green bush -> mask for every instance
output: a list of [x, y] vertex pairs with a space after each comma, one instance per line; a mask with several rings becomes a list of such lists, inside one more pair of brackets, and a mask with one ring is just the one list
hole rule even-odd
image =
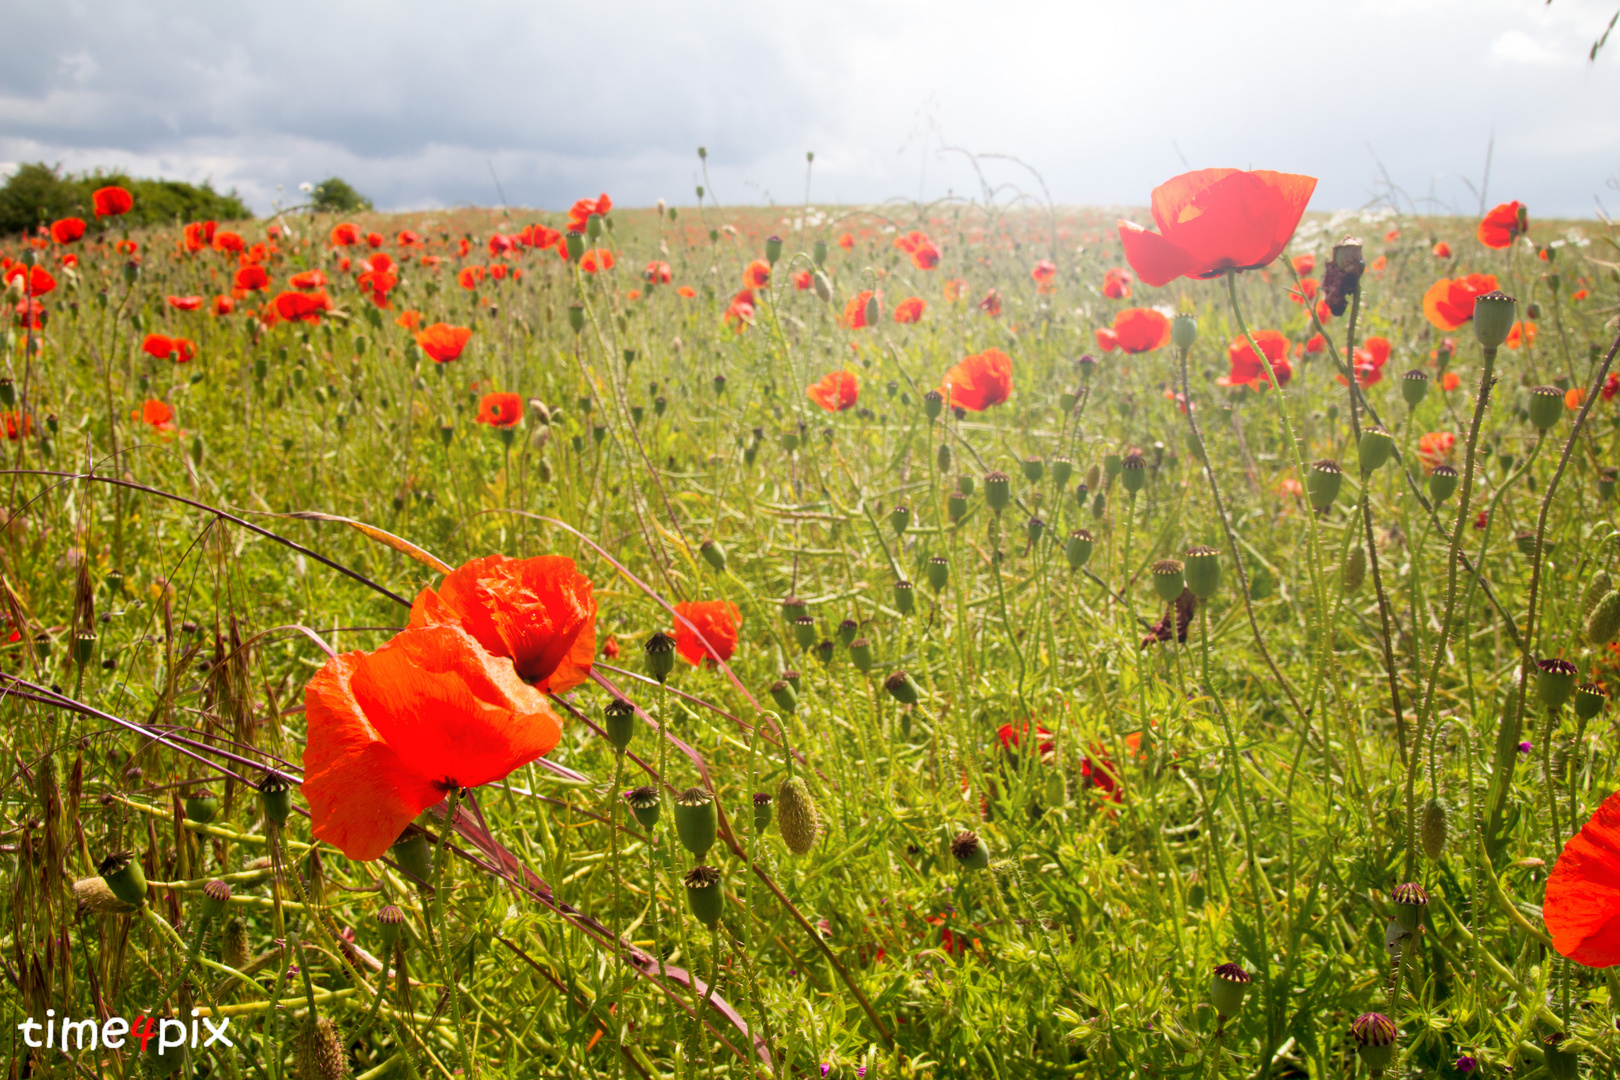
[[181, 181], [154, 179], [135, 179], [119, 172], [63, 174], [58, 167], [39, 162], [23, 164], [0, 187], [0, 235], [22, 232], [64, 217], [75, 216], [94, 221], [93, 191], [112, 184], [129, 190], [134, 198], [134, 208], [119, 221], [129, 227], [201, 220], [229, 221], [253, 217], [252, 212], [233, 190], [228, 193], [217, 192], [208, 181], [199, 185]]
[[372, 209], [372, 201], [358, 192], [346, 181], [339, 177], [333, 176], [315, 186], [312, 196], [311, 207], [318, 212], [344, 213]]

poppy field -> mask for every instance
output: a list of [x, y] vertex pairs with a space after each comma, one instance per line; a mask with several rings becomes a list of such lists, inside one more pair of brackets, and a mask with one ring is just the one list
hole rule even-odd
[[[967, 201], [850, 206], [616, 206], [606, 193], [558, 212], [479, 209], [125, 226], [131, 192], [105, 186], [75, 215], [0, 241], [7, 319], [0, 397], [6, 440], [0, 552], [0, 972], [10, 1077], [777, 1077], [1614, 1077], [1620, 1058], [1620, 801], [1612, 691], [1620, 682], [1617, 479], [1620, 475], [1620, 233], [1603, 221], [1546, 222], [1515, 201], [1468, 219], [1312, 209], [1309, 176], [1213, 168], [1168, 179], [1133, 211]], [[154, 1034], [228, 1018], [231, 1049]], [[98, 1046], [66, 1022], [124, 1017], [134, 1035]]]

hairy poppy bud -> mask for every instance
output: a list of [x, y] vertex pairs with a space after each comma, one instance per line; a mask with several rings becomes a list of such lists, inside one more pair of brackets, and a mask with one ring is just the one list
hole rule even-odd
[[896, 701], [906, 705], [915, 705], [920, 699], [920, 689], [910, 675], [904, 671], [896, 671], [884, 680], [884, 688]]
[[616, 698], [604, 707], [604, 730], [609, 742], [619, 751], [624, 751], [630, 743], [635, 732], [636, 708], [631, 702], [623, 698]]
[[1607, 570], [1600, 568], [1589, 580], [1581, 595], [1581, 615], [1583, 619], [1589, 616], [1602, 598], [1614, 589], [1611, 577]]
[[953, 456], [948, 444], [942, 442], [939, 447], [936, 453], [936, 463], [938, 468], [941, 473], [945, 473], [949, 471], [952, 465]]
[[1549, 710], [1555, 712], [1563, 706], [1575, 688], [1578, 678], [1578, 668], [1569, 661], [1558, 658], [1544, 658], [1537, 662], [1536, 688], [1539, 699]]
[[1041, 458], [1034, 456], [1023, 458], [1022, 467], [1023, 474], [1030, 483], [1038, 483], [1044, 474], [1044, 463]]
[[291, 811], [291, 785], [287, 778], [276, 772], [270, 771], [264, 774], [257, 786], [264, 815], [267, 821], [278, 827], [285, 826]]
[[624, 797], [636, 819], [643, 829], [650, 832], [656, 825], [660, 817], [661, 801], [658, 790], [651, 786], [639, 786], [626, 793]]
[[572, 331], [577, 334], [583, 330], [584, 324], [584, 309], [582, 304], [578, 302], [568, 304], [567, 313], [568, 323]]
[[344, 1041], [333, 1022], [327, 1017], [317, 1017], [311, 1012], [305, 1019], [295, 1039], [294, 1053], [295, 1063], [294, 1080], [341, 1080], [348, 1072], [348, 1056]]
[[1091, 503], [1091, 507], [1094, 519], [1101, 519], [1106, 512], [1107, 504], [1107, 496], [1099, 490], [1093, 498]]
[[1341, 578], [1344, 594], [1352, 595], [1359, 590], [1364, 581], [1367, 568], [1367, 555], [1365, 547], [1359, 541], [1354, 543], [1347, 555], [1342, 570]]
[[926, 417], [930, 421], [936, 420], [943, 410], [943, 397], [939, 390], [935, 389], [927, 392], [923, 397], [923, 406]]
[[1443, 800], [1431, 797], [1425, 804], [1423, 809], [1419, 833], [1421, 845], [1429, 861], [1438, 861], [1443, 851], [1448, 838], [1448, 808]]
[[915, 602], [913, 586], [909, 581], [902, 580], [896, 582], [894, 586], [894, 598], [896, 610], [902, 615], [911, 615], [915, 609]]
[[1565, 1048], [1563, 1044], [1568, 1035], [1563, 1032], [1553, 1032], [1543, 1039], [1545, 1062], [1548, 1074], [1555, 1080], [1576, 1080], [1579, 1075], [1579, 1055], [1577, 1051]]
[[951, 843], [951, 853], [961, 867], [968, 870], [986, 870], [989, 865], [989, 853], [986, 846], [978, 835], [970, 831], [964, 831], [956, 836]]
[[797, 703], [797, 694], [793, 686], [784, 680], [778, 680], [771, 685], [768, 692], [778, 707], [785, 712], [790, 714], [796, 711]]
[[390, 848], [390, 855], [402, 870], [419, 884], [423, 885], [427, 884], [431, 876], [432, 852], [425, 835], [419, 830], [410, 829], [400, 835]]
[[1190, 349], [1196, 343], [1198, 332], [1198, 325], [1195, 317], [1188, 314], [1179, 314], [1171, 319], [1171, 342], [1177, 348], [1183, 351]]
[[1220, 1018], [1224, 1021], [1236, 1015], [1242, 1008], [1252, 976], [1239, 965], [1233, 962], [1227, 962], [1214, 967], [1211, 983], [1211, 1002]]
[[1094, 546], [1094, 538], [1087, 529], [1079, 529], [1071, 532], [1065, 544], [1065, 557], [1072, 570], [1077, 571], [1083, 567], [1091, 556]]
[[849, 645], [850, 658], [853, 665], [864, 674], [870, 672], [875, 662], [870, 641], [863, 637], [851, 641]]
[[869, 295], [864, 307], [864, 318], [866, 326], [876, 326], [880, 316], [880, 307], [876, 291]]
[[1060, 492], [1065, 489], [1073, 474], [1074, 465], [1068, 457], [1055, 457], [1051, 463], [1052, 476], [1055, 484]]
[[109, 854], [97, 865], [97, 872], [116, 898], [124, 903], [137, 908], [143, 904], [147, 893], [147, 882], [138, 859], [129, 850]]
[[655, 631], [644, 644], [644, 656], [649, 673], [660, 684], [664, 684], [673, 670], [675, 663], [675, 639], [661, 631]]
[[1122, 485], [1127, 492], [1133, 495], [1140, 492], [1145, 486], [1147, 478], [1145, 461], [1140, 454], [1133, 453], [1124, 458], [1121, 464], [1120, 479]]
[[823, 239], [818, 239], [813, 242], [812, 249], [812, 257], [815, 264], [818, 268], [825, 263], [828, 253], [828, 243]]
[[1151, 571], [1155, 590], [1161, 599], [1167, 603], [1173, 603], [1181, 594], [1185, 587], [1184, 564], [1178, 559], [1162, 559], [1152, 564]]
[[1416, 408], [1427, 396], [1430, 386], [1430, 380], [1427, 373], [1417, 369], [1412, 369], [1405, 373], [1402, 379], [1401, 386], [1402, 397], [1410, 408]]
[[673, 812], [677, 835], [683, 845], [698, 859], [702, 859], [714, 845], [717, 833], [717, 812], [712, 796], [703, 788], [691, 787], [677, 795]]
[[889, 516], [889, 523], [897, 536], [904, 534], [910, 523], [912, 515], [909, 507], [898, 505], [891, 509]]
[[975, 490], [975, 481], [972, 476], [964, 473], [957, 476], [957, 489], [966, 497], [971, 497]]
[[[1109, 453], [1104, 456], [1102, 464], [1103, 472], [1110, 481], [1119, 476], [1123, 468], [1123, 456], [1117, 453]], [[1098, 485], [1091, 484], [1092, 489], [1097, 489]]]
[[714, 570], [721, 572], [726, 570], [727, 560], [724, 548], [715, 540], [711, 538], [703, 541], [700, 545], [699, 552], [701, 556]]
[[1394, 1022], [1382, 1014], [1369, 1012], [1358, 1016], [1351, 1024], [1352, 1035], [1356, 1043], [1358, 1055], [1376, 1077], [1393, 1062], [1398, 1031]]
[[221, 963], [239, 972], [250, 963], [250, 942], [245, 920], [240, 916], [233, 916], [226, 922], [221, 944]]
[[697, 920], [712, 929], [718, 925], [723, 913], [724, 895], [721, 872], [714, 867], [700, 864], [687, 873], [683, 880], [686, 888], [689, 910]]
[[949, 577], [949, 560], [944, 556], [936, 555], [930, 557], [927, 566], [927, 580], [930, 587], [937, 593], [941, 591], [946, 587]]
[[1540, 432], [1545, 433], [1557, 424], [1564, 412], [1563, 392], [1553, 386], [1536, 386], [1530, 390], [1529, 415], [1532, 424]]
[[1427, 893], [1420, 884], [1413, 882], [1397, 885], [1392, 892], [1392, 898], [1397, 920], [1407, 931], [1415, 931], [1428, 901]]
[[1432, 470], [1429, 480], [1429, 491], [1431, 499], [1437, 504], [1443, 502], [1453, 494], [1457, 486], [1459, 477], [1454, 467], [1447, 465], [1438, 465]]
[[765, 255], [767, 261], [773, 268], [781, 257], [783, 246], [783, 240], [778, 236], [772, 235], [765, 241]]
[[830, 303], [833, 298], [833, 291], [831, 282], [824, 271], [817, 270], [813, 278], [814, 291], [818, 299], [825, 303]]
[[816, 643], [818, 636], [814, 617], [807, 615], [800, 615], [794, 621], [793, 628], [795, 641], [801, 649], [809, 649]]
[[1493, 350], [1501, 346], [1507, 338], [1514, 321], [1516, 300], [1499, 290], [1494, 290], [1478, 297], [1475, 303], [1473, 322], [1475, 335], [1485, 349]]
[[1580, 720], [1590, 720], [1601, 712], [1607, 700], [1607, 695], [1603, 686], [1593, 683], [1582, 683], [1577, 687], [1574, 700], [1576, 714]]
[[214, 879], [204, 885], [200, 907], [200, 915], [206, 919], [216, 918], [223, 912], [231, 899], [232, 891], [229, 885], [222, 880]]
[[219, 800], [214, 793], [204, 788], [194, 788], [189, 790], [185, 799], [184, 808], [185, 817], [189, 820], [204, 824], [211, 822], [217, 815], [219, 808]]
[[986, 500], [992, 511], [999, 515], [1010, 503], [1010, 477], [1003, 472], [993, 471], [985, 474], [984, 481]]
[[1336, 461], [1324, 458], [1313, 464], [1307, 479], [1307, 489], [1312, 507], [1320, 512], [1327, 510], [1334, 502], [1340, 490], [1342, 482], [1342, 470]]
[[1199, 545], [1187, 550], [1184, 565], [1186, 585], [1199, 600], [1208, 600], [1218, 591], [1221, 575], [1221, 568], [1218, 549], [1205, 545]]
[[805, 855], [813, 848], [821, 828], [819, 809], [804, 780], [795, 774], [780, 781], [775, 797], [776, 815], [779, 834], [790, 853], [800, 856]]
[[1364, 476], [1382, 467], [1389, 459], [1392, 453], [1394, 444], [1392, 438], [1387, 431], [1379, 427], [1371, 427], [1364, 431], [1358, 445], [1358, 455], [1361, 470]]

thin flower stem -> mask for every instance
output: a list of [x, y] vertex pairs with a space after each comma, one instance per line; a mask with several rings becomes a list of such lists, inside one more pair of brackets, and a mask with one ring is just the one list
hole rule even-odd
[[444, 871], [448, 856], [449, 836], [453, 829], [459, 802], [460, 788], [453, 785], [448, 795], [447, 809], [435, 856], [431, 889], [433, 921], [436, 926], [436, 947], [433, 951], [448, 998], [462, 1073], [471, 1080], [477, 1075], [467, 1047], [459, 991], [455, 978], [454, 965], [449, 955], [446, 929]]

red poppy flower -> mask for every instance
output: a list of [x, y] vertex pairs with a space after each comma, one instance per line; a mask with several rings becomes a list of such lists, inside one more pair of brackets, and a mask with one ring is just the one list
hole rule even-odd
[[1443, 241], [1439, 241], [1432, 247], [1432, 253], [1436, 258], [1443, 259], [1450, 259], [1452, 256], [1452, 252], [1447, 242]]
[[[1024, 736], [1028, 734], [1028, 723], [1022, 724], [1016, 727], [1011, 723], [1005, 723], [998, 728], [997, 737], [1002, 749], [1009, 752], [1018, 749]], [[1036, 736], [1039, 741], [1039, 752], [1044, 756], [1052, 753], [1055, 748], [1055, 743], [1050, 737], [1051, 733], [1043, 727], [1036, 725]]]
[[592, 249], [585, 251], [580, 260], [580, 270], [588, 274], [594, 274], [601, 270], [613, 269], [615, 262], [614, 253], [608, 249]]
[[516, 241], [511, 237], [497, 232], [492, 234], [487, 242], [487, 249], [492, 257], [501, 256], [513, 250], [516, 246]]
[[1620, 394], [1620, 375], [1611, 372], [1600, 391], [1602, 398], [1605, 402], [1613, 400], [1617, 394]]
[[407, 629], [373, 653], [353, 652], [332, 658], [305, 686], [307, 733], [302, 790], [310, 806], [313, 835], [358, 860], [378, 859], [418, 813], [440, 802], [451, 789], [497, 781], [550, 750], [560, 738], [561, 725], [544, 696], [521, 680], [507, 659], [487, 653], [475, 639], [457, 626], [439, 625]]
[[1127, 353], [1137, 354], [1156, 350], [1170, 343], [1171, 327], [1170, 320], [1159, 311], [1148, 308], [1133, 308], [1123, 310], [1116, 314], [1112, 328], [1114, 342]]
[[43, 329], [46, 317], [45, 307], [39, 300], [25, 299], [17, 302], [14, 308], [16, 323], [19, 328], [38, 330]]
[[508, 276], [509, 270], [514, 276], [515, 281], [517, 275], [521, 274], [520, 270], [509, 268], [505, 263], [498, 263], [489, 267], [488, 273], [491, 278], [498, 281], [503, 280]]
[[1440, 279], [1425, 292], [1422, 302], [1425, 314], [1432, 324], [1443, 331], [1454, 331], [1472, 319], [1477, 298], [1498, 288], [1495, 275], [1470, 274], [1456, 279]]
[[216, 223], [212, 221], [187, 223], [183, 229], [184, 244], [187, 251], [195, 253], [203, 250], [211, 246], [216, 228]]
[[597, 200], [585, 199], [577, 200], [568, 211], [568, 231], [585, 232], [589, 217], [593, 214], [604, 216], [608, 214], [612, 207], [612, 200], [604, 193]]
[[[1269, 385], [1269, 378], [1264, 364], [1249, 345], [1246, 337], [1233, 338], [1229, 346], [1230, 375], [1217, 379], [1218, 385]], [[1291, 379], [1292, 369], [1287, 359], [1288, 340], [1280, 331], [1264, 330], [1255, 333], [1253, 337], [1275, 370], [1279, 383], [1285, 387]]]
[[1455, 434], [1447, 432], [1430, 432], [1421, 436], [1418, 441], [1417, 454], [1426, 473], [1431, 472], [1436, 466], [1446, 463], [1449, 459], [1456, 441]]
[[690, 299], [696, 297], [696, 292], [692, 287], [683, 285], [677, 288], [677, 295], [683, 298]]
[[346, 247], [354, 245], [360, 241], [361, 235], [357, 226], [351, 223], [341, 223], [333, 227], [329, 236], [330, 242], [333, 246]]
[[475, 422], [490, 425], [498, 429], [506, 429], [515, 427], [522, 417], [522, 400], [518, 394], [502, 392], [483, 396], [480, 402], [479, 412]]
[[[840, 318], [840, 324], [851, 329], [866, 328], [869, 324], [866, 316], [868, 302], [873, 296], [873, 292], [869, 290], [862, 290], [847, 302]], [[879, 313], [881, 316], [881, 295], [879, 295]]]
[[170, 406], [161, 400], [147, 399], [139, 413], [132, 413], [131, 419], [138, 419], [160, 432], [174, 432], [173, 412]]
[[1579, 410], [1585, 401], [1585, 389], [1581, 387], [1572, 387], [1564, 393], [1564, 400], [1566, 409], [1572, 411]]
[[749, 288], [762, 289], [769, 284], [771, 273], [771, 266], [763, 260], [754, 260], [748, 264], [744, 271], [743, 276], [744, 285]]
[[943, 295], [947, 302], [955, 303], [965, 297], [967, 284], [964, 279], [954, 278], [947, 278], [943, 284]]
[[991, 289], [978, 304], [979, 310], [991, 317], [998, 317], [1002, 311], [1002, 302], [999, 290]]
[[20, 279], [25, 283], [24, 291], [28, 297], [37, 297], [47, 294], [55, 289], [57, 285], [55, 278], [42, 266], [25, 267], [21, 264], [14, 264], [5, 273], [5, 279], [8, 284]]
[[1119, 348], [1119, 340], [1117, 335], [1111, 327], [1100, 327], [1095, 332], [1095, 339], [1098, 346], [1103, 352], [1113, 352]]
[[1519, 321], [1515, 321], [1512, 326], [1504, 342], [1505, 347], [1512, 349], [1518, 349], [1522, 346], [1533, 346], [1537, 336], [1537, 328], [1534, 323]]
[[1302, 277], [1306, 277], [1313, 273], [1316, 266], [1316, 257], [1312, 254], [1303, 254], [1292, 258], [1292, 265], [1295, 273]]
[[242, 237], [237, 233], [229, 231], [219, 231], [214, 237], [213, 246], [216, 251], [229, 254], [241, 254], [245, 249], [245, 243]]
[[671, 283], [672, 277], [672, 270], [669, 263], [657, 260], [648, 263], [643, 273], [644, 280], [648, 283], [654, 285]]
[[142, 343], [142, 350], [155, 359], [167, 359], [172, 358], [178, 363], [188, 363], [195, 355], [196, 349], [194, 343], [187, 339], [178, 337], [174, 338], [159, 334], [153, 333], [146, 335]]
[[846, 232], [838, 237], [836, 241], [838, 246], [847, 252], [852, 250], [854, 245], [854, 238], [850, 233]]
[[854, 373], [844, 370], [838, 370], [829, 373], [819, 381], [808, 386], [806, 392], [809, 398], [828, 412], [836, 412], [845, 410], [854, 406], [858, 398], [858, 383]]
[[[1100, 790], [1107, 801], [1122, 802], [1118, 770], [1109, 759], [1101, 746], [1094, 745], [1082, 764], [1081, 773], [1085, 786]], [[1125, 740], [1128, 748], [1135, 753], [1140, 744], [1140, 733], [1131, 733]]]
[[119, 216], [130, 211], [133, 206], [133, 196], [125, 189], [118, 186], [109, 186], [96, 190], [93, 194], [92, 199], [95, 212], [98, 217], [107, 216]]
[[319, 291], [310, 293], [283, 291], [274, 298], [273, 305], [278, 315], [285, 320], [318, 323], [322, 312], [331, 310], [332, 304], [329, 297], [323, 292]]
[[212, 302], [212, 311], [215, 316], [224, 316], [232, 314], [235, 309], [235, 301], [231, 296], [217, 295]]
[[473, 290], [483, 281], [485, 274], [484, 268], [476, 265], [465, 267], [458, 272], [458, 282], [464, 289]]
[[269, 286], [269, 277], [267, 273], [260, 265], [250, 265], [239, 268], [234, 275], [234, 287], [248, 292], [263, 290]]
[[1440, 378], [1440, 384], [1443, 391], [1448, 392], [1456, 390], [1460, 384], [1460, 378], [1456, 372], [1447, 372]]
[[1313, 355], [1323, 352], [1327, 347], [1327, 343], [1322, 334], [1318, 333], [1313, 335], [1303, 344], [1302, 351], [1304, 354]]
[[1132, 295], [1131, 284], [1134, 279], [1132, 274], [1127, 270], [1120, 268], [1111, 268], [1105, 274], [1103, 288], [1104, 295], [1112, 299], [1120, 300], [1127, 299]]
[[915, 267], [920, 270], [934, 270], [938, 265], [942, 256], [939, 249], [927, 235], [919, 231], [911, 231], [897, 238], [894, 245], [910, 256]]
[[308, 291], [324, 288], [329, 282], [325, 274], [317, 268], [293, 274], [289, 279], [289, 284], [297, 289]]
[[139, 243], [131, 240], [119, 240], [115, 246], [115, 250], [122, 255], [132, 255], [139, 251]]
[[397, 234], [396, 243], [402, 247], [411, 247], [420, 245], [422, 241], [421, 235], [411, 230], [402, 230]]
[[83, 219], [72, 217], [59, 220], [53, 223], [50, 230], [53, 240], [60, 244], [72, 243], [82, 238], [86, 230], [86, 224]]
[[723, 314], [723, 322], [735, 333], [741, 333], [753, 322], [755, 310], [753, 290], [744, 288], [735, 295]]
[[[1386, 338], [1375, 336], [1366, 339], [1363, 346], [1354, 350], [1353, 359], [1353, 368], [1359, 385], [1366, 388], [1376, 384], [1382, 380], [1382, 370], [1387, 362], [1391, 351], [1391, 344]], [[1347, 379], [1342, 375], [1337, 375], [1336, 380], [1341, 385], [1347, 385]]]
[[921, 297], [909, 297], [898, 304], [895, 309], [893, 318], [896, 323], [911, 325], [919, 322], [927, 305]]
[[[32, 435], [32, 416], [19, 416], [18, 412], [12, 411], [4, 415], [4, 425], [7, 439], [14, 442]], [[13, 642], [20, 640], [20, 635], [14, 630], [8, 641]]]
[[459, 357], [470, 338], [471, 328], [451, 326], [439, 321], [414, 334], [419, 346], [434, 360], [441, 363], [452, 361]]
[[365, 242], [372, 248], [380, 248], [385, 241], [383, 236], [376, 232], [367, 232], [365, 235]]
[[601, 648], [602, 653], [608, 660], [617, 659], [620, 654], [621, 649], [615, 637], [610, 636], [605, 641]]
[[1484, 216], [1477, 228], [1477, 237], [1482, 244], [1493, 249], [1506, 249], [1517, 236], [1528, 230], [1527, 208], [1516, 200], [1496, 206]]
[[204, 299], [200, 296], [180, 296], [170, 295], [166, 297], [167, 304], [173, 309], [181, 311], [195, 311], [201, 309]]
[[62, 255], [60, 258], [61, 263], [64, 267], [77, 268], [80, 264], [78, 254], [70, 252]]
[[1279, 255], [1292, 236], [1317, 184], [1314, 177], [1261, 170], [1207, 169], [1179, 175], [1152, 191], [1152, 214], [1159, 231], [1157, 235], [1132, 222], [1120, 221], [1118, 230], [1130, 265], [1145, 283], [1160, 287], [1179, 277], [1212, 278], [1231, 271], [1265, 267]]
[[733, 655], [737, 643], [740, 614], [735, 604], [722, 600], [689, 602], [676, 604], [674, 609], [678, 617], [675, 626], [676, 647], [681, 656], [694, 666], [707, 659], [712, 664], [715, 660], [726, 661]]
[[801, 270], [793, 275], [793, 283], [797, 291], [807, 291], [811, 289], [813, 285], [813, 277], [811, 271], [807, 270]]
[[1609, 967], [1620, 963], [1620, 791], [1608, 796], [1578, 834], [1565, 843], [1547, 883], [1543, 905], [1543, 918], [1557, 952], [1587, 967]]
[[407, 309], [395, 320], [395, 324], [413, 332], [420, 328], [422, 320], [421, 313], [413, 309]]
[[971, 355], [947, 371], [942, 389], [950, 405], [977, 412], [1006, 401], [1012, 390], [1011, 359], [999, 349], [990, 348], [979, 354]]
[[1295, 288], [1290, 289], [1289, 296], [1294, 303], [1304, 305], [1316, 298], [1319, 288], [1319, 282], [1315, 279], [1307, 277], [1301, 279]]
[[1052, 291], [1057, 274], [1057, 266], [1049, 260], [1042, 259], [1037, 262], [1031, 271], [1031, 276], [1037, 285], [1038, 291], [1047, 292]]

